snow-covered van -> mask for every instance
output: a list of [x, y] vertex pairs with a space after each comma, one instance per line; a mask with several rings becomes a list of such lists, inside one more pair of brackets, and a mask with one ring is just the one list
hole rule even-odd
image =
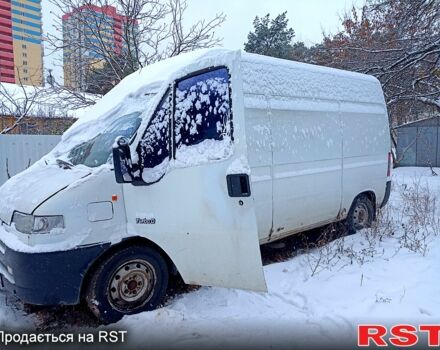
[[380, 83], [370, 76], [235, 51], [214, 49], [184, 54], [146, 67], [127, 77], [96, 104], [66, 132], [54, 150], [28, 169], [6, 182], [0, 189], [0, 263], [1, 285], [11, 290], [25, 302], [38, 305], [76, 304], [84, 300], [95, 315], [105, 322], [113, 322], [125, 315], [155, 308], [165, 296], [169, 276], [179, 273], [185, 283], [262, 291], [266, 291], [259, 246], [311, 228], [342, 220], [354, 231], [370, 225], [377, 210], [387, 202], [390, 189], [390, 142], [387, 112]]

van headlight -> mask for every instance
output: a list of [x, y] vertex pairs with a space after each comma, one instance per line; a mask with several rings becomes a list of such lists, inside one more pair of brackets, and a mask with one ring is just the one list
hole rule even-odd
[[15, 212], [12, 221], [15, 225], [16, 230], [22, 233], [27, 234], [45, 234], [50, 233], [51, 230], [56, 229], [64, 229], [64, 216], [37, 216]]

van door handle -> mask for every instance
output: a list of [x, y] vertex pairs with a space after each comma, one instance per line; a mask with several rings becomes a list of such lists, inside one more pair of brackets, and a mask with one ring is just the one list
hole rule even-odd
[[247, 197], [251, 196], [250, 183], [248, 174], [230, 174], [232, 175], [227, 175], [227, 181], [228, 193], [230, 197]]

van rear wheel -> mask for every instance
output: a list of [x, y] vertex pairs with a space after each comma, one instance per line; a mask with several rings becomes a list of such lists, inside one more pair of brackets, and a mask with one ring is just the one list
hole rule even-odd
[[162, 301], [168, 285], [168, 271], [166, 263], [160, 254], [148, 247], [134, 246], [118, 251], [105, 260], [93, 274], [87, 287], [85, 297], [88, 307], [98, 319], [107, 324], [119, 321], [123, 316], [155, 309]]
[[355, 199], [349, 212], [346, 220], [348, 232], [349, 234], [353, 234], [360, 230], [366, 228], [371, 227], [374, 217], [374, 207], [372, 201], [368, 197], [364, 195], [360, 195]]

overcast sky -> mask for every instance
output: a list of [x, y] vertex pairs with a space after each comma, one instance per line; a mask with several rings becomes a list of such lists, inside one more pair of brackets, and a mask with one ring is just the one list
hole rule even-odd
[[[287, 10], [289, 25], [295, 30], [296, 36], [295, 40], [303, 41], [309, 46], [320, 41], [322, 37], [322, 31], [334, 33], [340, 26], [340, 16], [354, 4], [359, 6], [363, 0], [187, 0], [188, 8], [185, 18], [185, 23], [191, 23], [204, 18], [212, 18], [217, 13], [223, 12], [227, 16], [226, 21], [218, 31], [218, 35], [223, 38], [223, 46], [227, 48], [242, 48], [249, 32], [252, 28], [252, 22], [256, 15], [263, 16], [268, 13], [273, 17]], [[53, 31], [54, 17], [53, 13], [57, 9], [47, 0], [42, 0], [43, 12], [43, 32]], [[59, 61], [61, 56], [56, 57], [50, 56], [45, 56], [45, 68], [53, 68], [58, 79], [61, 75], [62, 70], [53, 61]]]

